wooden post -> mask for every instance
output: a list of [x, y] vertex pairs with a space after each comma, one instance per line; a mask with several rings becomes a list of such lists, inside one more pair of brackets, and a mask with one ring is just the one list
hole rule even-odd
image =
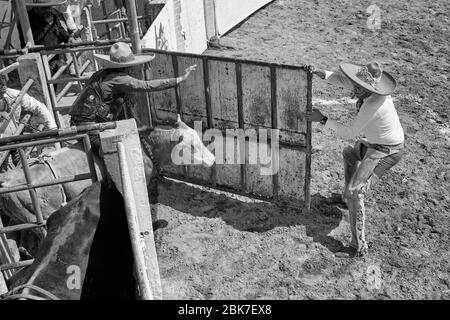
[[[148, 200], [147, 185], [145, 176], [144, 165], [142, 158], [142, 152], [136, 122], [132, 119], [117, 122], [117, 128], [113, 130], [107, 130], [100, 133], [102, 149], [107, 170], [116, 186], [121, 193], [128, 198], [131, 194], [133, 199], [128, 204], [132, 210], [134, 200], [137, 217], [139, 240], [143, 247], [143, 252], [147, 276], [150, 284], [152, 299], [162, 299], [162, 293], [159, 269], [154, 239], [150, 205]], [[131, 191], [125, 195], [125, 187], [122, 179], [119, 156], [118, 143], [121, 143], [124, 148], [123, 153], [124, 153], [131, 182]]]
[[24, 37], [25, 43], [29, 43], [33, 46], [35, 45], [34, 40], [31, 28], [25, 3], [25, 0], [15, 0], [16, 12], [19, 18], [19, 20], [21, 25], [22, 33]]

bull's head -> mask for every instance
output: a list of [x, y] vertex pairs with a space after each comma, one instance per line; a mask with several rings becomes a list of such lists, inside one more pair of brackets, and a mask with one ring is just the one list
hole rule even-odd
[[215, 163], [215, 156], [207, 149], [196, 131], [187, 125], [181, 120], [180, 115], [178, 115], [176, 125], [176, 130], [171, 140], [178, 140], [178, 144], [172, 149], [172, 162], [176, 164], [190, 165], [195, 164], [202, 164], [203, 166], [210, 167]]

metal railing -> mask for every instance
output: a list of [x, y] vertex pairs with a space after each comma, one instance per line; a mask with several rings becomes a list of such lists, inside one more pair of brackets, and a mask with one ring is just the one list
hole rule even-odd
[[[8, 250], [8, 246], [5, 234], [25, 230], [40, 228], [46, 227], [46, 221], [43, 217], [40, 205], [40, 201], [37, 195], [36, 189], [44, 187], [90, 179], [94, 182], [98, 181], [97, 172], [95, 166], [93, 153], [88, 134], [91, 131], [101, 131], [109, 129], [113, 129], [117, 126], [115, 122], [106, 123], [87, 125], [62, 129], [58, 129], [17, 136], [12, 136], [0, 139], [0, 152], [15, 149], [19, 150], [22, 166], [24, 172], [25, 182], [14, 186], [4, 187], [0, 187], [0, 194], [2, 194], [28, 190], [36, 216], [36, 222], [15, 225], [4, 227], [0, 220], [0, 252], [4, 265], [0, 265], [0, 270], [2, 270], [7, 278], [12, 275], [11, 270], [29, 265], [32, 261], [22, 261], [18, 263], [12, 259], [11, 254]], [[89, 172], [43, 181], [38, 182], [33, 179], [28, 162], [23, 148], [34, 146], [45, 145], [63, 142], [71, 140], [82, 140], [89, 168]]]

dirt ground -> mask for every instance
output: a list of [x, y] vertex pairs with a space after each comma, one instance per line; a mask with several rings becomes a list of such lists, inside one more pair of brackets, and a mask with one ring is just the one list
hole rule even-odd
[[[398, 89], [393, 96], [406, 136], [406, 152], [404, 158], [374, 187], [368, 198], [366, 228], [370, 255], [364, 258], [350, 259], [335, 258], [333, 254], [340, 245], [349, 241], [348, 212], [332, 202], [331, 195], [343, 191], [342, 149], [353, 142], [338, 139], [319, 124], [313, 126], [313, 140], [312, 187], [313, 201], [311, 214], [295, 208], [210, 192], [177, 183], [160, 186], [160, 218], [167, 220], [168, 225], [156, 232], [164, 299], [450, 299], [449, 213], [450, 209], [450, 138], [449, 111], [450, 2], [445, 0], [380, 2], [349, 0], [327, 1], [277, 0], [260, 11], [222, 39], [222, 43], [234, 49], [210, 50], [208, 54], [213, 54], [294, 64], [310, 64], [334, 71], [341, 62], [365, 63], [372, 60], [379, 60], [398, 80]], [[345, 123], [355, 115], [354, 103], [345, 97], [346, 92], [326, 85], [314, 79], [314, 104], [328, 115]], [[366, 9], [372, 4], [377, 4], [381, 10], [381, 30], [373, 31], [366, 26]]]

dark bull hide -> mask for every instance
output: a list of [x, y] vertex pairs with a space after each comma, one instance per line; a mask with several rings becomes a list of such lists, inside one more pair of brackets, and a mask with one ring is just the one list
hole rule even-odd
[[[128, 230], [123, 199], [120, 193], [115, 189], [108, 188], [106, 184], [98, 182], [88, 188], [62, 208], [51, 215], [48, 221], [48, 235], [43, 241], [39, 251], [32, 265], [15, 274], [9, 281], [9, 288], [15, 288], [25, 283], [37, 286], [64, 300], [93, 299], [135, 299], [135, 282], [133, 276], [133, 255]], [[31, 291], [30, 294], [40, 295]]]

